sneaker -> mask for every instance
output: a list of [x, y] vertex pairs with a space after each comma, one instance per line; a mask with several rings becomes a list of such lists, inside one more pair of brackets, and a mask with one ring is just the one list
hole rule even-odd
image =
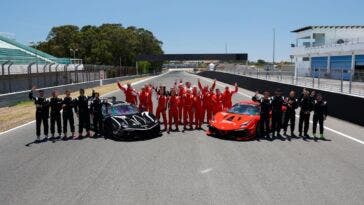
[[35, 141], [36, 143], [41, 141], [40, 136], [36, 136], [36, 140]]
[[45, 134], [44, 139], [46, 141], [49, 139], [47, 134], [46, 136]]
[[291, 136], [286, 135], [288, 136], [285, 138], [289, 141], [291, 141]]
[[320, 134], [320, 139], [323, 139], [324, 141], [325, 138], [323, 134]]

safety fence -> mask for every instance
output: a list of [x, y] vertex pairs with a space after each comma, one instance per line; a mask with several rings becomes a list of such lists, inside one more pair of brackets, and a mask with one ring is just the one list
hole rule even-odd
[[[83, 89], [92, 88], [100, 85], [100, 80], [91, 80], [93, 81], [88, 81], [63, 85], [48, 87], [43, 88], [41, 89], [45, 92], [45, 96], [50, 96], [52, 91], [56, 90], [60, 93], [64, 93], [67, 90], [73, 92], [83, 88]], [[20, 102], [28, 100], [28, 94], [29, 90], [25, 90], [27, 91], [13, 92], [15, 93], [0, 94], [0, 107], [10, 106]], [[136, 75], [129, 75], [110, 78], [108, 78], [101, 81], [103, 85], [115, 83], [117, 81], [127, 80], [140, 77], [153, 75], [151, 74], [140, 74]], [[160, 73], [155, 73], [158, 74]]]
[[[41, 88], [63, 85], [74, 84], [94, 81], [98, 80], [132, 75], [149, 73], [142, 70], [137, 71], [134, 67], [118, 66], [96, 65], [70, 64], [49, 64], [17, 65], [11, 65], [2, 64], [0, 76], [0, 94], [10, 93], [28, 90], [34, 86]], [[154, 73], [154, 71], [150, 71], [150, 73]]]
[[299, 73], [295, 74], [294, 70], [286, 71], [275, 69], [253, 68], [249, 66], [241, 65], [230, 66], [217, 67], [218, 71], [230, 73], [238, 75], [246, 76], [254, 78], [300, 86], [317, 89], [360, 96], [364, 96], [364, 70], [356, 70], [352, 74], [351, 71], [343, 68], [336, 68], [329, 71], [321, 69], [310, 69], [305, 73]]

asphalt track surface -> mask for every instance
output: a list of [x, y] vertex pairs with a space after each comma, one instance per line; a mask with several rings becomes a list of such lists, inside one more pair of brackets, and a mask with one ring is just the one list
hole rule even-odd
[[[101, 138], [50, 142], [33, 144], [35, 123], [31, 123], [20, 128], [0, 135], [0, 204], [131, 204], [338, 204], [364, 204], [364, 145], [325, 129], [326, 136], [330, 141], [319, 141], [296, 139], [283, 141], [279, 140], [269, 141], [265, 140], [244, 142], [233, 141], [209, 137], [202, 131], [193, 131], [165, 133], [160, 137], [142, 141], [118, 142]], [[331, 128], [361, 140], [364, 138], [364, 128], [330, 118], [326, 124]], [[172, 72], [151, 80], [156, 85], [161, 84], [172, 85], [176, 79], [182, 79], [197, 83], [197, 77], [183, 72]], [[240, 89], [245, 95], [237, 94], [233, 98], [234, 102], [245, 99], [253, 93]], [[114, 92], [117, 97], [124, 98], [121, 92]], [[203, 84], [211, 83], [202, 79]], [[134, 85], [138, 89], [142, 84]]]

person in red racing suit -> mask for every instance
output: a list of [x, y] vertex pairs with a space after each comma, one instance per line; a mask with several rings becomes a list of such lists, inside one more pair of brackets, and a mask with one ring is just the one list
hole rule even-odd
[[216, 89], [216, 92], [211, 94], [212, 110], [214, 115], [218, 112], [222, 111], [223, 109], [223, 104], [221, 91], [218, 89]]
[[[211, 101], [211, 97], [210, 99], [211, 94], [207, 85], [203, 87], [202, 86], [199, 78], [198, 81], [198, 86], [202, 95], [202, 103], [201, 118], [201, 122], [203, 123], [206, 115], [207, 118], [206, 119], [207, 123], [211, 118], [212, 120], [212, 108], [209, 101]], [[210, 89], [211, 90], [213, 91], [216, 85], [216, 81], [215, 79]]]
[[148, 94], [147, 95], [146, 107], [148, 112], [153, 113], [153, 103], [152, 98], [153, 86], [149, 84], [146, 84], [145, 86], [145, 90]]
[[192, 109], [193, 105], [193, 98], [192, 91], [189, 89], [187, 89], [187, 91], [182, 97], [183, 115], [183, 120], [184, 130], [186, 130], [186, 128], [188, 122], [190, 129], [192, 129], [193, 121], [193, 113]]
[[147, 92], [146, 91], [144, 86], [141, 90], [142, 91], [138, 93], [139, 97], [139, 109], [141, 112], [146, 111], [147, 111], [147, 100], [149, 93]]
[[197, 129], [201, 129], [202, 123], [201, 119], [202, 111], [202, 98], [201, 94], [198, 90], [197, 87], [193, 87], [193, 109], [195, 124], [195, 128]]
[[124, 92], [125, 96], [125, 101], [131, 104], [136, 106], [137, 104], [137, 94], [136, 92], [132, 87], [130, 83], [127, 83], [126, 89], [118, 80], [117, 84], [120, 90]]
[[159, 121], [161, 113], [162, 115], [164, 127], [165, 128], [161, 131], [166, 131], [167, 129], [167, 123], [166, 112], [168, 100], [167, 94], [165, 88], [165, 86], [161, 86], [160, 90], [157, 92], [158, 104], [156, 112], [156, 117]]
[[[178, 96], [180, 97], [181, 101], [183, 96], [186, 92], [186, 90], [182, 83], [181, 82], [178, 86]], [[183, 110], [183, 106], [178, 106], [178, 109], [179, 121], [182, 122]]]
[[171, 96], [169, 97], [168, 104], [168, 108], [169, 108], [168, 112], [168, 116], [169, 126], [168, 132], [169, 134], [171, 130], [172, 132], [172, 120], [173, 120], [176, 127], [176, 129], [174, 130], [178, 131], [179, 120], [178, 109], [180, 102], [180, 97], [177, 95], [176, 90], [177, 89], [172, 88], [171, 91]]
[[226, 85], [225, 90], [222, 95], [223, 109], [224, 110], [226, 110], [232, 107], [232, 95], [238, 92], [238, 87], [236, 82], [234, 85], [235, 86], [235, 90], [234, 91], [230, 91], [230, 89], [228, 85], [227, 87]]

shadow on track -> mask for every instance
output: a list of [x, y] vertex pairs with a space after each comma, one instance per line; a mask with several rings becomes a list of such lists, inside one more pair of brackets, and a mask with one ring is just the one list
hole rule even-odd
[[209, 137], [211, 137], [222, 140], [233, 141], [242, 142], [265, 141], [269, 141], [271, 142], [276, 141], [280, 141], [284, 142], [285, 141], [289, 142], [299, 140], [301, 140], [305, 142], [312, 142], [326, 141], [328, 142], [333, 140], [325, 138], [324, 139], [311, 137], [311, 136], [302, 137], [294, 135], [292, 136], [286, 136], [280, 135], [273, 137], [272, 136], [268, 137], [257, 137], [249, 139], [240, 139], [237, 137], [230, 137], [214, 135], [210, 135]]
[[158, 133], [160, 134], [145, 136], [135, 136], [127, 138], [107, 137], [103, 136], [103, 135], [83, 136], [76, 138], [74, 138], [71, 136], [64, 138], [66, 137], [57, 137], [45, 139], [46, 138], [39, 140], [35, 140], [24, 145], [27, 147], [31, 147], [34, 144], [41, 144], [49, 142], [54, 143], [59, 142], [74, 141], [78, 141], [86, 139], [92, 139], [90, 140], [100, 139], [102, 138], [106, 140], [112, 140], [118, 142], [134, 142], [151, 140], [162, 136], [162, 133]]

